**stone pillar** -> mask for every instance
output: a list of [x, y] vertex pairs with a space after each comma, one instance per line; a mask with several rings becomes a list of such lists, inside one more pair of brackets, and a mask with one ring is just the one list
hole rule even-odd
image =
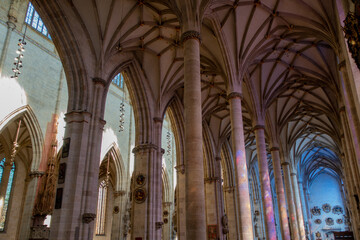
[[202, 139], [202, 119], [200, 62], [200, 33], [196, 31], [191, 30], [183, 33], [181, 39], [184, 46], [184, 82], [185, 136], [185, 164], [186, 170], [185, 174], [186, 190], [186, 229], [187, 239], [206, 240], [206, 234], [205, 202], [204, 181], [204, 171]]
[[123, 239], [124, 235], [123, 221], [123, 217], [125, 213], [126, 209], [125, 210], [126, 196], [126, 191], [115, 191], [113, 195], [114, 197], [114, 207], [111, 212], [112, 212], [112, 219], [111, 236], [111, 240], [114, 240]]
[[44, 172], [35, 171], [31, 171], [29, 175], [25, 181], [26, 181], [26, 185], [24, 193], [25, 193], [25, 197], [24, 201], [22, 214], [20, 226], [19, 238], [17, 239], [29, 239], [30, 235], [30, 231], [31, 223], [33, 215], [33, 207], [28, 207], [30, 206], [34, 206], [37, 189], [37, 184], [40, 177], [44, 175]]
[[[158, 151], [159, 147], [157, 145], [150, 143], [137, 145], [133, 150], [134, 155], [135, 153], [135, 167], [133, 175], [132, 198], [131, 230], [131, 239], [157, 239], [155, 236], [157, 231], [161, 232], [162, 222], [157, 219], [158, 203], [156, 203], [158, 191], [155, 181], [159, 176], [161, 180], [161, 168], [156, 171], [157, 161], [159, 161], [158, 156]], [[155, 175], [160, 173], [160, 176]]]
[[297, 214], [298, 228], [299, 228], [300, 238], [301, 240], [305, 240], [306, 238], [303, 215], [302, 208], [299, 191], [298, 182], [296, 173], [291, 173], [292, 183], [292, 187], [295, 201]]
[[177, 193], [176, 200], [176, 224], [175, 222], [174, 226], [176, 229], [177, 234], [177, 238], [180, 240], [186, 240], [186, 213], [185, 198], [186, 194], [185, 185], [185, 165], [179, 165], [175, 167], [177, 174], [177, 190], [176, 195]]
[[257, 155], [258, 160], [260, 181], [262, 199], [263, 211], [264, 209], [265, 225], [266, 239], [271, 240], [276, 240], [277, 236], [276, 237], [276, 232], [274, 216], [274, 211], [273, 206], [271, 189], [267, 158], [265, 140], [265, 130], [263, 125], [255, 125], [254, 130], [256, 139]]
[[284, 177], [284, 182], [286, 193], [287, 203], [289, 214], [289, 220], [291, 228], [291, 239], [294, 240], [298, 240], [300, 239], [298, 225], [297, 221], [297, 217], [295, 205], [295, 200], [294, 200], [292, 187], [291, 180], [289, 163], [287, 162], [282, 162], [283, 171]]
[[270, 150], [271, 152], [273, 164], [273, 168], [275, 181], [275, 185], [276, 191], [280, 222], [279, 221], [281, 232], [282, 240], [291, 240], [289, 228], [288, 218], [284, 188], [281, 169], [281, 162], [279, 152], [279, 148], [277, 147], [272, 147]]
[[[10, 41], [11, 35], [13, 31], [16, 27], [16, 24], [17, 20], [14, 16], [8, 15], [8, 19], [7, 23], [8, 29], [7, 27], [6, 35], [3, 46], [0, 58], [0, 77], [2, 76], [3, 70], [3, 69], [7, 55], [7, 53]], [[13, 3], [11, 3], [11, 7], [10, 8], [12, 7]], [[10, 14], [10, 9], [9, 12]]]
[[230, 106], [230, 113], [232, 134], [233, 156], [235, 161], [236, 177], [237, 190], [239, 206], [239, 220], [241, 239], [244, 240], [249, 240], [253, 239], [253, 227], [252, 222], [250, 197], [249, 190], [248, 175], [248, 171], [245, 153], [244, 133], [243, 126], [242, 112], [241, 103], [241, 98], [242, 98], [240, 93], [233, 92], [229, 94], [227, 98], [229, 102]]
[[98, 194], [98, 182], [99, 166], [103, 128], [106, 122], [102, 120], [103, 114], [102, 110], [104, 107], [104, 89], [106, 82], [98, 78], [93, 79], [91, 102], [89, 105], [90, 112], [84, 111], [71, 111], [66, 114], [66, 128], [63, 148], [59, 168], [59, 174], [55, 200], [55, 207], [52, 217], [52, 225], [50, 235], [50, 239], [63, 240], [73, 239], [82, 240], [93, 238], [94, 220], [96, 217], [96, 213]]
[[238, 201], [238, 197], [237, 195], [234, 187], [224, 187], [224, 203], [228, 220], [228, 227], [229, 231], [226, 238], [224, 239], [240, 239], [239, 236], [240, 236], [238, 219], [237, 214], [237, 209], [238, 209], [237, 205]]
[[304, 189], [302, 180], [299, 180], [298, 183], [300, 198], [300, 202], [302, 207], [303, 219], [305, 227], [305, 232], [306, 236], [309, 236], [308, 221], [308, 215], [306, 205], [305, 195], [304, 193], [305, 189]]
[[172, 213], [171, 208], [172, 202], [163, 202], [162, 205], [163, 212], [162, 213], [162, 220], [164, 223], [162, 230], [162, 239], [172, 239], [171, 236], [172, 234], [171, 229], [172, 231], [171, 224], [172, 223], [171, 218]]
[[216, 186], [219, 181], [220, 180], [216, 177], [207, 177], [209, 178], [205, 178], [205, 185], [206, 205], [206, 221], [208, 225], [215, 225], [217, 226], [218, 238], [219, 240], [224, 238], [223, 237], [221, 223], [219, 220], [218, 207], [219, 202], [218, 201], [217, 186]]

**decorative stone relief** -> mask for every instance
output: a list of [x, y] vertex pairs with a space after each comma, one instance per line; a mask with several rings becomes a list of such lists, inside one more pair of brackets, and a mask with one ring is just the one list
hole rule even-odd
[[90, 223], [96, 218], [96, 214], [94, 213], [84, 213], [82, 217], [82, 222], [88, 224]]
[[338, 224], [342, 224], [343, 223], [343, 219], [339, 218], [341, 219], [337, 219], [336, 222]]
[[50, 230], [51, 229], [46, 226], [48, 225], [43, 225], [41, 226], [31, 227], [30, 240], [45, 240], [49, 239]]
[[145, 189], [141, 188], [138, 188], [134, 190], [134, 201], [137, 203], [143, 203], [146, 199], [147, 195]]
[[322, 220], [320, 219], [316, 219], [314, 222], [317, 224], [321, 224], [322, 222]]

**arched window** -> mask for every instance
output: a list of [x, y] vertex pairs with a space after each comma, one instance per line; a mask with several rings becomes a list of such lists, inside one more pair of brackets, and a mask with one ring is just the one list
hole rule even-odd
[[[12, 164], [12, 167], [10, 171], [8, 182], [7, 186], [4, 200], [3, 205], [0, 221], [0, 231], [4, 231], [5, 227], [6, 220], [8, 207], [10, 199], [13, 181], [14, 179], [15, 168], [15, 164]], [[5, 158], [3, 158], [0, 163], [0, 186], [3, 181], [3, 176], [5, 165]]]
[[99, 189], [98, 202], [96, 218], [96, 235], [105, 235], [105, 223], [106, 211], [107, 191], [107, 187], [106, 180], [103, 180], [100, 184]]
[[46, 36], [50, 39], [51, 39], [50, 34], [49, 34], [47, 29], [39, 15], [35, 10], [34, 7], [30, 1], [28, 7], [28, 8], [25, 20], [26, 23], [33, 28], [44, 35], [45, 36]]

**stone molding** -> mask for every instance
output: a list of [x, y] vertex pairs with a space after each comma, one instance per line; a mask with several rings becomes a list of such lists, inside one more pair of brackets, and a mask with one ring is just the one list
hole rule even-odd
[[263, 125], [255, 125], [253, 128], [254, 132], [255, 131], [260, 129], [265, 130], [265, 126]]
[[241, 93], [237, 92], [230, 92], [232, 93], [228, 94], [226, 98], [227, 100], [228, 101], [235, 98], [240, 98], [238, 99], [243, 100], [243, 95]]
[[184, 174], [185, 172], [185, 166], [186, 165], [183, 164], [175, 166], [176, 171], [179, 173]]
[[289, 174], [292, 176], [296, 176], [298, 174], [294, 173]]
[[284, 162], [280, 164], [283, 166], [290, 165], [289, 162]]
[[236, 190], [235, 189], [234, 187], [225, 187], [224, 186], [223, 191], [230, 193], [232, 193]]
[[96, 218], [96, 214], [94, 213], [84, 213], [82, 216], [82, 222], [88, 224], [92, 222]]
[[212, 182], [216, 182], [221, 180], [220, 179], [219, 177], [206, 177], [208, 178], [204, 178], [204, 182], [206, 183], [210, 183], [211, 185]]
[[137, 153], [142, 151], [151, 150], [158, 150], [158, 146], [154, 144], [150, 143], [148, 144], [141, 144], [133, 148], [132, 153]]
[[192, 30], [184, 32], [181, 36], [181, 43], [183, 43], [188, 40], [191, 39], [197, 39], [201, 44], [201, 36], [199, 32], [197, 31]]

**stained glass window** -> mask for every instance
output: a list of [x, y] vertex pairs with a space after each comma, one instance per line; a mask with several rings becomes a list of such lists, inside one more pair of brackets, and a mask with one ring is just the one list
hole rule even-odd
[[124, 86], [124, 78], [122, 74], [120, 73], [118, 74], [113, 78], [112, 83], [119, 87], [119, 88], [123, 88]]
[[105, 222], [106, 210], [107, 190], [107, 185], [105, 180], [103, 180], [100, 184], [99, 189], [98, 202], [96, 218], [96, 235], [105, 235]]
[[[11, 169], [10, 171], [9, 178], [7, 186], [4, 200], [3, 204], [3, 208], [1, 213], [0, 224], [0, 231], [4, 231], [5, 227], [6, 220], [8, 207], [11, 195], [11, 192], [14, 178], [15, 168], [15, 164], [13, 164]], [[3, 158], [0, 163], [0, 186], [3, 181], [3, 178], [2, 180], [5, 164], [5, 158]], [[1, 202], [1, 198], [0, 200]]]
[[34, 7], [30, 2], [28, 6], [28, 8], [26, 16], [25, 21], [27, 24], [41, 33], [51, 39], [50, 34], [49, 34], [47, 29], [39, 15], [35, 10]]

